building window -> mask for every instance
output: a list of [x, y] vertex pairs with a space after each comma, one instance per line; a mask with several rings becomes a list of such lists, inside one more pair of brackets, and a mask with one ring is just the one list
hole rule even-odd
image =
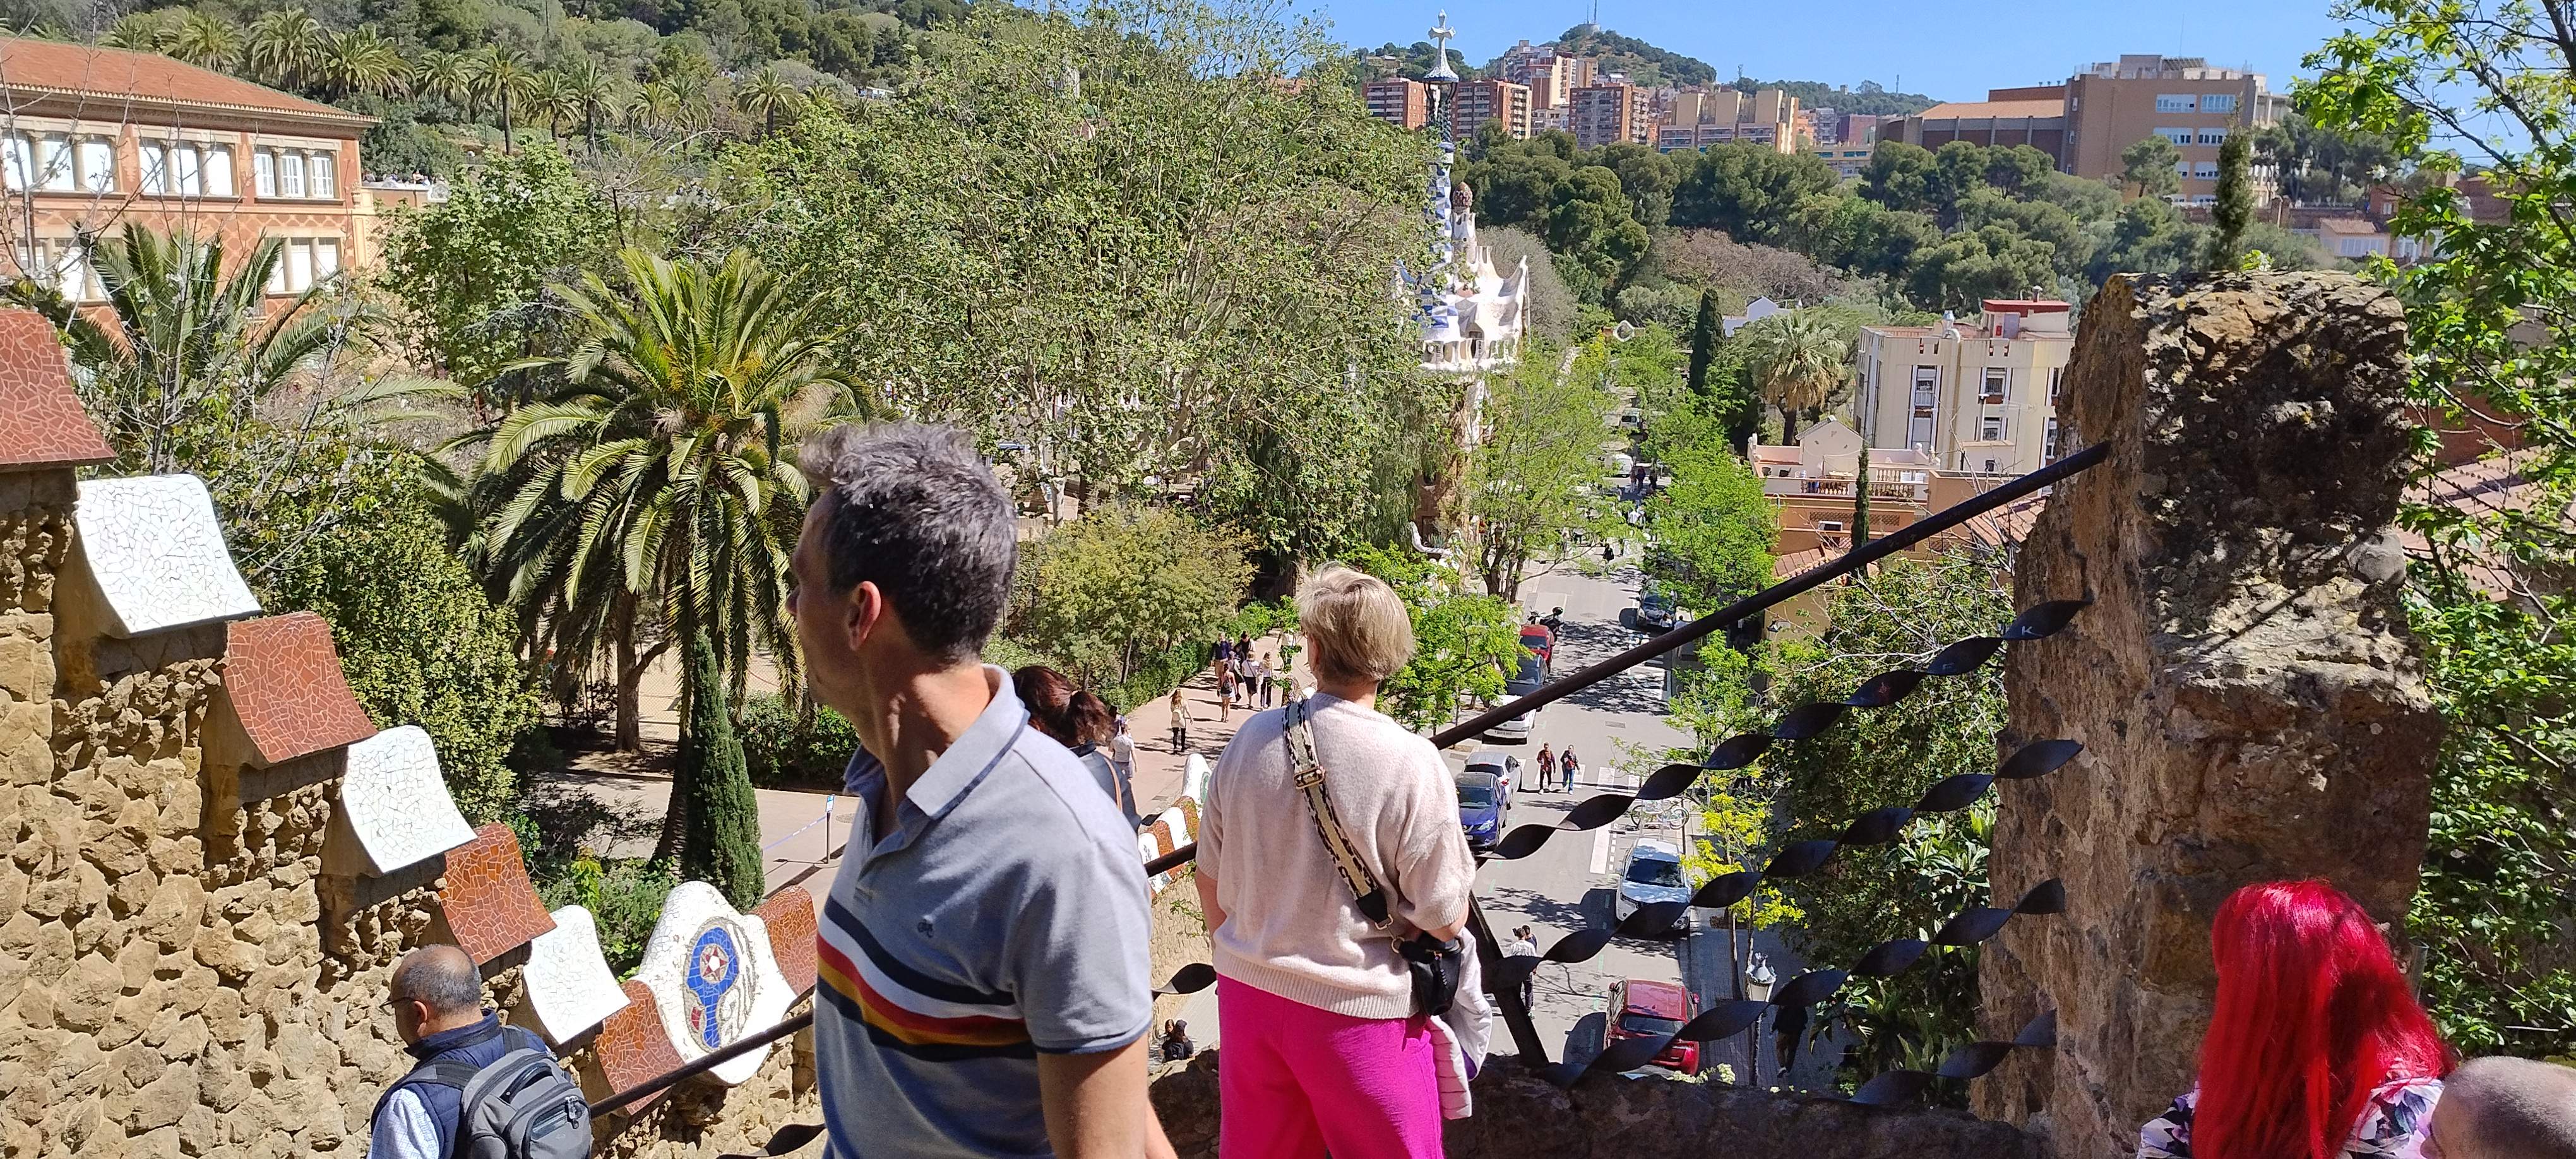
[[336, 151], [262, 148], [255, 151], [253, 160], [255, 188], [260, 196], [291, 199], [336, 199], [338, 195], [336, 176]]
[[2062, 378], [2064, 371], [2064, 367], [2054, 367], [2049, 371], [2048, 402], [2051, 407], [2055, 407], [2058, 403], [2062, 386]]
[[2009, 401], [2009, 367], [1989, 367], [1984, 370], [1983, 381], [1979, 399], [1982, 405], [2003, 405]]
[[2234, 113], [2238, 106], [2238, 96], [2234, 94], [2208, 94], [2200, 97], [2200, 111], [2204, 113]]
[[2206, 146], [2223, 145], [2227, 138], [2229, 130], [2225, 128], [2205, 128], [2197, 129], [2195, 144]]
[[2189, 127], [2160, 127], [2153, 131], [2157, 135], [2166, 137], [2179, 147], [2193, 145], [2198, 131]]
[[0, 144], [0, 175], [5, 175], [6, 188], [13, 191], [105, 192], [113, 189], [113, 147], [107, 140], [56, 134], [8, 134]]
[[2006, 423], [2003, 415], [1990, 415], [1980, 417], [1978, 439], [1985, 442], [2000, 442], [2006, 440]]
[[2155, 111], [2161, 113], [2186, 113], [2195, 111], [2197, 106], [2194, 94], [2158, 94], [2155, 104]]
[[115, 156], [113, 143], [103, 139], [90, 138], [80, 141], [77, 152], [78, 170], [81, 188], [93, 192], [113, 191], [115, 184]]
[[278, 260], [269, 277], [267, 288], [270, 294], [299, 294], [333, 277], [340, 269], [340, 242], [338, 238], [283, 238]]
[[279, 155], [279, 175], [280, 197], [298, 199], [307, 197], [305, 154], [289, 152]]
[[1996, 459], [1989, 458], [1984, 460], [1983, 472], [1990, 475], [1997, 473], [1998, 464]]
[[277, 195], [275, 164], [275, 154], [268, 150], [256, 150], [254, 154], [254, 186], [257, 197], [272, 198]]
[[2046, 420], [2044, 430], [2043, 466], [2053, 462], [2059, 457], [2060, 421], [2055, 417], [2051, 417]]
[[2219, 176], [2219, 165], [2215, 162], [2198, 162], [2193, 165], [2192, 176], [2197, 179], [2214, 180]]
[[78, 302], [104, 300], [105, 292], [86, 251], [74, 238], [38, 239], [31, 245], [22, 243], [15, 248], [20, 270], [34, 283], [58, 291], [67, 300]]
[[1845, 531], [1845, 524], [1839, 520], [1818, 519], [1815, 523], [1816, 531], [1828, 533], [1839, 533]]
[[1913, 373], [1911, 396], [1911, 412], [1909, 418], [1907, 438], [1909, 446], [1930, 446], [1933, 441], [1933, 430], [1938, 380], [1938, 368], [1934, 366], [1915, 366]]
[[231, 151], [229, 147], [189, 142], [144, 142], [141, 147], [141, 191], [147, 195], [193, 197], [209, 196], [230, 197], [234, 195]]
[[2371, 255], [2381, 252], [2376, 237], [2345, 237], [2338, 239], [2338, 256], [2349, 258], [2357, 258]]

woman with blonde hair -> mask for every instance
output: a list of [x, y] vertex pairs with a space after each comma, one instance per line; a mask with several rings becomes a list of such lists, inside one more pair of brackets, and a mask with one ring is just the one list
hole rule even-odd
[[1217, 761], [1202, 810], [1196, 878], [1219, 976], [1219, 1039], [1224, 1045], [1220, 1151], [1230, 1159], [1439, 1156], [1444, 1096], [1456, 1097], [1438, 1059], [1449, 1041], [1422, 1000], [1411, 957], [1436, 948], [1455, 955], [1467, 916], [1474, 865], [1459, 824], [1451, 773], [1430, 743], [1374, 709], [1380, 683], [1404, 667], [1414, 648], [1407, 610], [1385, 582], [1348, 568], [1331, 566], [1304, 584], [1296, 600], [1316, 695], [1249, 717]]

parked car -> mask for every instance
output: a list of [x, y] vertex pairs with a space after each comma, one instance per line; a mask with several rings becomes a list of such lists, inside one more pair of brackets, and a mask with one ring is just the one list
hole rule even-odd
[[1471, 768], [1458, 774], [1455, 779], [1461, 822], [1471, 849], [1479, 851], [1491, 849], [1500, 838], [1507, 818], [1510, 789], [1509, 782], [1499, 775]]
[[1638, 606], [1634, 618], [1636, 626], [1641, 629], [1659, 633], [1675, 628], [1680, 612], [1671, 596], [1650, 583], [1641, 589]]
[[[1612, 1013], [1605, 1035], [1610, 1042], [1641, 1038], [1660, 1038], [1677, 1033], [1696, 1013], [1690, 992], [1676, 983], [1631, 979], [1613, 984], [1609, 1002]], [[1692, 1076], [1700, 1070], [1699, 1042], [1677, 1039], [1649, 1062]]]
[[1482, 749], [1468, 756], [1465, 766], [1465, 771], [1485, 773], [1500, 778], [1510, 792], [1520, 791], [1521, 774], [1524, 766], [1519, 757], [1494, 749]]
[[[1547, 682], [1549, 669], [1545, 661], [1535, 654], [1523, 654], [1518, 672], [1506, 680], [1506, 695], [1515, 700], [1532, 694]], [[1487, 737], [1511, 738], [1526, 741], [1534, 730], [1538, 710], [1534, 710], [1511, 717], [1487, 730]]]
[[[1681, 854], [1676, 846], [1665, 840], [1639, 840], [1630, 852], [1614, 902], [1614, 921], [1624, 921], [1642, 906], [1662, 902], [1686, 902], [1693, 895], [1681, 868]], [[1675, 920], [1673, 933], [1688, 934], [1692, 922], [1690, 909], [1684, 908]]]
[[1537, 655], [1543, 666], [1552, 667], [1552, 651], [1555, 638], [1554, 632], [1546, 625], [1538, 623], [1525, 624], [1520, 631], [1520, 640], [1524, 648]]

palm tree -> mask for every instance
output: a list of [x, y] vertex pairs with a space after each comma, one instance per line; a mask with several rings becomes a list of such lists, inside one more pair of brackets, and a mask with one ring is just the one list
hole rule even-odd
[[784, 79], [773, 64], [762, 68], [737, 86], [734, 95], [736, 109], [746, 115], [760, 119], [764, 137], [774, 134], [781, 114], [794, 117], [804, 101], [802, 92]]
[[589, 149], [595, 152], [597, 147], [597, 127], [600, 114], [608, 109], [617, 95], [615, 81], [592, 59], [583, 56], [571, 62], [556, 77], [558, 96], [567, 102], [573, 117], [579, 121]]
[[312, 15], [300, 6], [266, 12], [252, 22], [245, 36], [245, 59], [250, 69], [262, 80], [280, 86], [299, 84], [312, 78], [330, 50], [330, 35]]
[[711, 108], [708, 97], [708, 78], [701, 73], [679, 69], [661, 80], [673, 102], [672, 126], [683, 130], [696, 128]]
[[339, 98], [361, 93], [390, 97], [408, 92], [413, 72], [396, 44], [378, 35], [371, 25], [337, 34], [330, 39], [328, 49], [317, 65], [317, 72], [324, 85]]
[[1800, 412], [1821, 408], [1847, 375], [1853, 342], [1826, 316], [1812, 309], [1786, 311], [1746, 328], [1752, 375], [1763, 398], [1783, 412], [1783, 442], [1794, 442]]
[[705, 633], [739, 697], [754, 653], [766, 652], [792, 681], [798, 660], [786, 607], [788, 561], [808, 491], [787, 450], [806, 427], [851, 409], [853, 394], [811, 300], [794, 301], [786, 285], [740, 251], [714, 266], [627, 251], [622, 257], [626, 293], [589, 274], [579, 287], [558, 286], [581, 340], [568, 356], [523, 364], [561, 377], [552, 396], [514, 409], [491, 430], [475, 484], [485, 513], [483, 570], [555, 656], [583, 665], [605, 661], [618, 687], [616, 742], [622, 750], [638, 747], [638, 682], [655, 657], [696, 633]]
[[467, 58], [466, 69], [472, 91], [480, 99], [489, 101], [495, 106], [504, 138], [505, 152], [514, 152], [513, 123], [514, 106], [523, 106], [536, 91], [537, 77], [527, 66], [524, 57], [515, 50], [493, 44]]
[[90, 255], [108, 294], [109, 314], [103, 319], [77, 309], [58, 294], [20, 280], [6, 294], [13, 301], [47, 315], [64, 335], [75, 364], [82, 368], [83, 399], [123, 458], [119, 468], [143, 474], [185, 470], [179, 431], [203, 422], [205, 407], [257, 402], [320, 357], [333, 339], [333, 324], [311, 308], [325, 289], [318, 285], [281, 305], [264, 303], [266, 285], [282, 255], [281, 239], [264, 239], [226, 278], [223, 242], [181, 234], [161, 234], [129, 221], [116, 236], [100, 239]]
[[416, 93], [448, 100], [463, 110], [469, 122], [475, 117], [477, 95], [467, 54], [430, 50], [422, 53], [413, 67], [413, 86]]
[[99, 37], [102, 46], [145, 52], [168, 53], [178, 38], [178, 24], [173, 20], [174, 10], [162, 10], [130, 13], [122, 17]]
[[677, 91], [666, 81], [656, 81], [646, 84], [638, 95], [633, 107], [637, 117], [656, 131], [665, 132], [676, 130], [680, 125], [683, 115], [683, 101]]
[[175, 28], [170, 45], [165, 51], [177, 58], [205, 68], [221, 71], [231, 70], [238, 62], [242, 51], [242, 35], [233, 24], [219, 16], [198, 9], [188, 9]]

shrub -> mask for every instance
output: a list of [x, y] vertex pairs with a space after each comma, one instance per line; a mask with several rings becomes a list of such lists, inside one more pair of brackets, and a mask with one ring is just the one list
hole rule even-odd
[[[851, 724], [831, 708], [817, 705], [810, 715], [780, 696], [765, 694], [748, 698], [740, 712], [737, 730], [752, 783], [758, 787], [838, 790], [843, 783], [843, 771], [859, 744]], [[998, 665], [1005, 662], [988, 648], [986, 659]]]

